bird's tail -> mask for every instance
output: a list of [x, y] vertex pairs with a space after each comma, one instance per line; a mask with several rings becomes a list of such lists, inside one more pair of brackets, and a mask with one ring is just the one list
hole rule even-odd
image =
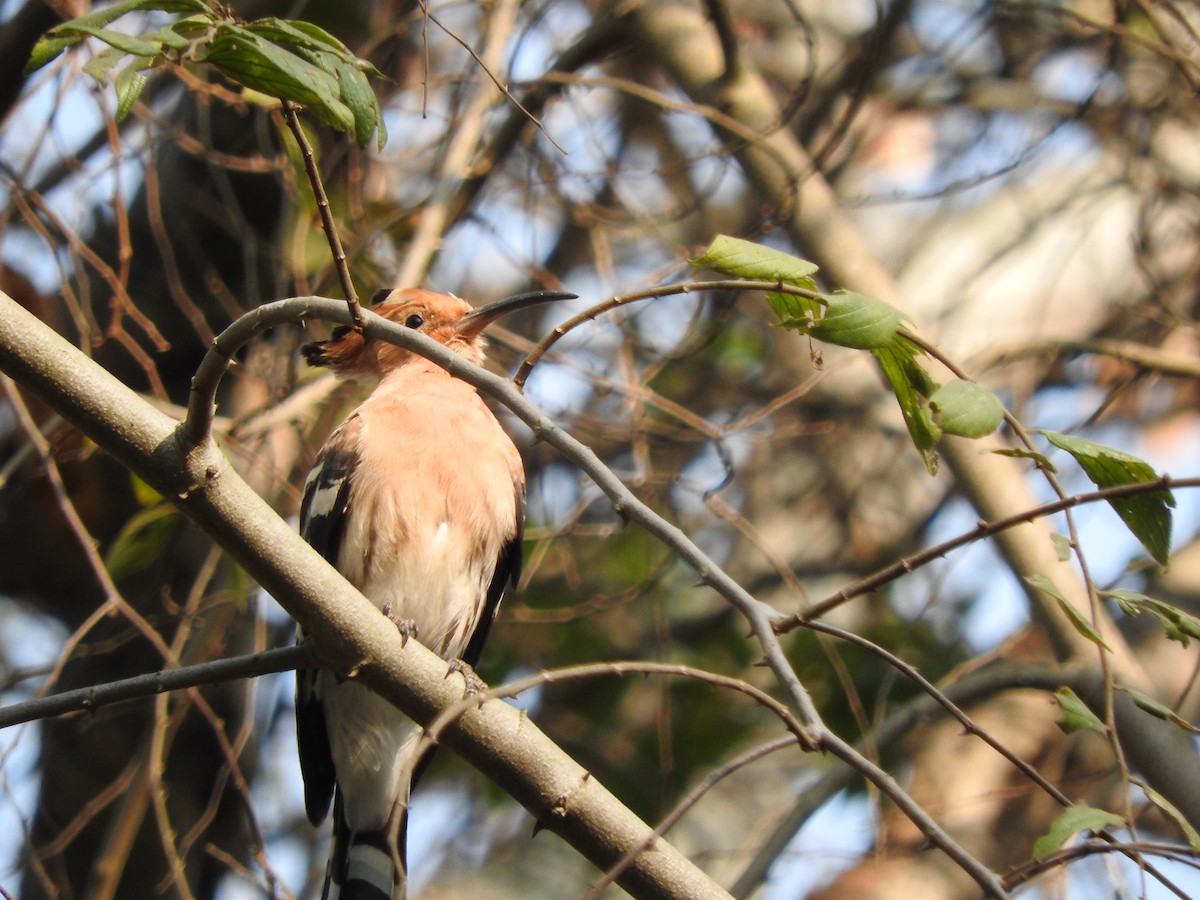
[[332, 851], [326, 876], [322, 900], [405, 900], [407, 885], [406, 863], [404, 854], [407, 818], [404, 814], [398, 830], [353, 832], [346, 826], [340, 808], [336, 808]]

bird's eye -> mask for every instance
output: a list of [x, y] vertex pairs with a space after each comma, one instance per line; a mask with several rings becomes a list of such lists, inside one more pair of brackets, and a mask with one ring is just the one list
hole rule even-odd
[[419, 329], [424, 324], [424, 320], [422, 316], [418, 314], [411, 314], [405, 321], [405, 326], [411, 329]]

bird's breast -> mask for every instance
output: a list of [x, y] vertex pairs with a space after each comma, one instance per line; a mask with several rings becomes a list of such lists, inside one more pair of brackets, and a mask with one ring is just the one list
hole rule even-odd
[[375, 396], [358, 411], [363, 421], [360, 467], [349, 502], [347, 532], [339, 567], [376, 604], [397, 618], [413, 621], [420, 641], [447, 658], [461, 655], [478, 622], [499, 556], [517, 531], [518, 493], [524, 479], [516, 449], [473, 389], [454, 379], [437, 378], [434, 383], [394, 395]]

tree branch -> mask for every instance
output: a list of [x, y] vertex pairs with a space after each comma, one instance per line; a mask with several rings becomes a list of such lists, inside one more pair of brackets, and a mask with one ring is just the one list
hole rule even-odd
[[309, 645], [302, 644], [154, 672], [11, 704], [0, 709], [0, 728], [81, 711], [93, 712], [103, 706], [171, 691], [276, 673], [314, 664]]
[[[373, 689], [415, 720], [424, 723], [461, 699], [464, 682], [448, 676], [449, 664], [412, 639], [405, 644], [396, 628], [290, 528], [241, 478], [211, 441], [192, 442], [175, 421], [160, 413], [0, 291], [0, 369], [38, 393], [57, 411], [197, 522], [307, 629], [313, 638], [314, 653], [326, 666]], [[559, 835], [604, 870], [653, 834], [651, 830], [516, 709], [501, 702], [489, 702], [465, 714], [448, 729], [443, 742], [524, 805], [544, 827]], [[727, 893], [670, 845], [659, 838], [620, 875], [619, 884], [636, 897], [686, 899], [727, 897]], [[350, 316], [344, 301], [321, 300], [346, 323]]]

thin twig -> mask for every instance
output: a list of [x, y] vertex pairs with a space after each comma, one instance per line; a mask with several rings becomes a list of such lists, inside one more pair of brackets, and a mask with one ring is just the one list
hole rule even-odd
[[712, 290], [753, 291], [774, 291], [819, 300], [825, 298], [821, 293], [776, 281], [745, 280], [737, 279], [719, 279], [713, 280], [683, 282], [652, 287], [612, 297], [590, 307], [557, 326], [533, 347], [519, 367], [513, 379], [518, 388], [523, 387], [532, 369], [555, 343], [573, 329], [611, 310], [634, 302], [658, 297]]
[[353, 327], [359, 331], [362, 326], [360, 308], [345, 254], [312, 148], [307, 139], [300, 121], [296, 105], [290, 101], [283, 100], [284, 118], [301, 152], [307, 176], [315, 198], [323, 227], [346, 302]]
[[595, 883], [582, 900], [598, 900], [605, 888], [613, 884], [628, 865], [633, 862], [637, 855], [650, 847], [655, 839], [663, 836], [700, 800], [722, 780], [764, 757], [779, 750], [797, 745], [794, 737], [780, 738], [750, 750], [731, 761], [710, 772], [657, 823], [651, 835], [640, 844], [633, 847], [625, 855], [606, 871], [601, 879]]
[[112, 610], [119, 611], [158, 652], [165, 661], [174, 659], [164, 639], [121, 594], [110, 575], [92, 537], [74, 505], [48, 444], [38, 428], [14, 383], [8, 375], [0, 375], [0, 385], [27, 437], [34, 447], [66, 522], [89, 564], [98, 585], [105, 596], [105, 601], [88, 621], [95, 621]]
[[77, 712], [93, 712], [102, 707], [115, 703], [152, 696], [165, 692], [282, 672], [313, 664], [308, 645], [302, 644], [187, 666], [178, 667], [64, 692], [9, 705], [0, 709], [0, 728]]
[[871, 593], [886, 584], [930, 563], [956, 549], [1009, 529], [1082, 505], [1175, 488], [1200, 488], [1200, 477], [1178, 478], [1164, 476], [1156, 480], [1107, 488], [1068, 496], [990, 523], [981, 521], [974, 528], [955, 537], [899, 560], [846, 587], [802, 612], [777, 621], [775, 627], [781, 633], [785, 633], [819, 618], [854, 598]]
[[[395, 283], [398, 287], [416, 286], [426, 272], [447, 228], [452, 203], [462, 183], [469, 177], [472, 159], [478, 151], [487, 111], [493, 104], [495, 94], [486, 84], [477, 86], [455, 121], [447, 142], [434, 187], [422, 206], [421, 214], [414, 233], [409, 241], [403, 265], [396, 274]], [[511, 96], [491, 73], [491, 66], [499, 66], [506, 51], [508, 38], [516, 26], [517, 2], [507, 1], [488, 5], [486, 39], [482, 58], [460, 38], [448, 29], [422, 4], [425, 16], [466, 49], [496, 87], [507, 97]]]
[[574, 665], [540, 672], [530, 676], [469, 694], [460, 703], [442, 710], [438, 716], [426, 726], [414, 757], [422, 756], [421, 750], [431, 748], [439, 742], [441, 734], [456, 720], [470, 710], [491, 699], [511, 698], [534, 688], [571, 681], [600, 677], [622, 677], [630, 675], [660, 675], [697, 680], [744, 694], [775, 715], [803, 749], [814, 749], [802, 725], [783, 704], [764, 691], [743, 680], [682, 664], [635, 661], [616, 661]]
[[550, 135], [539, 118], [522, 104], [497, 77], [484, 59], [461, 37], [442, 23], [429, 9], [425, 0], [421, 0], [422, 11], [425, 19], [432, 22], [455, 42], [462, 46], [492, 82], [498, 91], [529, 121], [533, 123], [554, 148], [564, 155], [568, 152]]

